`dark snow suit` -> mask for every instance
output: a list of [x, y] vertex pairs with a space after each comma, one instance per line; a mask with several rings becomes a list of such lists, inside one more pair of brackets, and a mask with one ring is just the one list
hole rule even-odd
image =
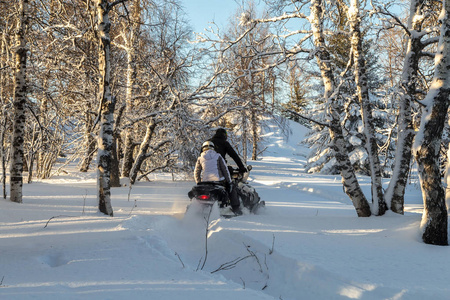
[[[238, 167], [240, 172], [244, 173], [248, 171], [247, 170], [240, 158], [229, 142], [227, 140], [227, 135], [225, 129], [218, 129], [215, 134], [210, 140], [210, 141], [214, 143], [215, 147], [215, 151], [221, 155], [226, 162], [226, 156], [227, 154], [234, 160]], [[229, 193], [231, 203], [233, 210], [238, 210], [240, 205], [239, 198], [237, 191], [237, 187], [232, 182], [231, 187], [231, 193]]]
[[240, 172], [244, 173], [248, 171], [246, 169], [240, 158], [233, 148], [227, 140], [227, 136], [225, 131], [222, 131], [218, 130], [215, 134], [210, 140], [210, 141], [214, 143], [215, 147], [215, 151], [218, 152], [226, 161], [226, 156], [227, 154], [234, 160], [238, 167], [240, 171]]

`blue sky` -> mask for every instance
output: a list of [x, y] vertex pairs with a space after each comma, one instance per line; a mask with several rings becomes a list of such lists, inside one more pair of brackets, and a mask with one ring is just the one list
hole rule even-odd
[[187, 13], [194, 31], [199, 32], [203, 31], [203, 29], [209, 26], [208, 22], [215, 21], [219, 26], [226, 25], [228, 19], [235, 11], [238, 7], [238, 4], [233, 0], [182, 0], [182, 4], [185, 8], [185, 12]]

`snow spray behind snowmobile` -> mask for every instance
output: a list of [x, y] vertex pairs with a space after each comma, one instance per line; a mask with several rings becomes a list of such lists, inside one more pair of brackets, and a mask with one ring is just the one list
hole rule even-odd
[[[201, 182], [194, 186], [188, 194], [191, 201], [195, 201], [205, 207], [209, 207], [213, 205], [217, 202], [221, 210], [221, 215], [225, 216], [231, 214], [229, 209], [227, 213], [226, 207], [230, 206], [230, 201], [224, 184], [217, 182]], [[234, 185], [237, 189], [238, 196], [242, 207], [246, 208], [251, 213], [257, 213], [258, 209], [265, 206], [265, 202], [260, 200], [259, 196], [255, 189], [248, 184], [247, 180], [252, 166], [247, 166], [248, 172], [243, 174], [237, 169], [229, 167], [230, 172]]]

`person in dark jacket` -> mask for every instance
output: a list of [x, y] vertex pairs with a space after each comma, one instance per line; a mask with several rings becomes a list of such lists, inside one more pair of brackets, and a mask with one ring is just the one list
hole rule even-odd
[[[226, 162], [226, 156], [227, 154], [234, 160], [238, 167], [241, 174], [247, 172], [247, 169], [242, 162], [239, 156], [227, 140], [227, 133], [225, 129], [219, 128], [214, 135], [209, 141], [213, 142], [215, 146], [215, 151], [221, 155]], [[241, 207], [236, 204], [239, 202], [238, 197], [237, 191], [237, 187], [235, 184], [231, 183], [229, 187], [230, 193], [229, 191], [230, 199], [232, 203], [232, 211], [238, 215], [242, 214]]]
[[237, 165], [239, 169], [239, 172], [243, 173], [247, 172], [247, 169], [242, 162], [240, 158], [229, 142], [227, 140], [227, 133], [225, 129], [221, 128], [219, 128], [214, 135], [210, 140], [210, 141], [214, 143], [215, 147], [215, 151], [219, 153], [225, 160], [226, 162], [226, 156], [227, 154], [234, 160]]

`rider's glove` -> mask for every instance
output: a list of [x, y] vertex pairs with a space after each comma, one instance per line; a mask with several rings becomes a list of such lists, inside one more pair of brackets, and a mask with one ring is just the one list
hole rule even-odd
[[240, 169], [239, 167], [239, 172], [242, 173], [246, 173], [248, 171], [247, 168], [243, 167], [241, 167]]

